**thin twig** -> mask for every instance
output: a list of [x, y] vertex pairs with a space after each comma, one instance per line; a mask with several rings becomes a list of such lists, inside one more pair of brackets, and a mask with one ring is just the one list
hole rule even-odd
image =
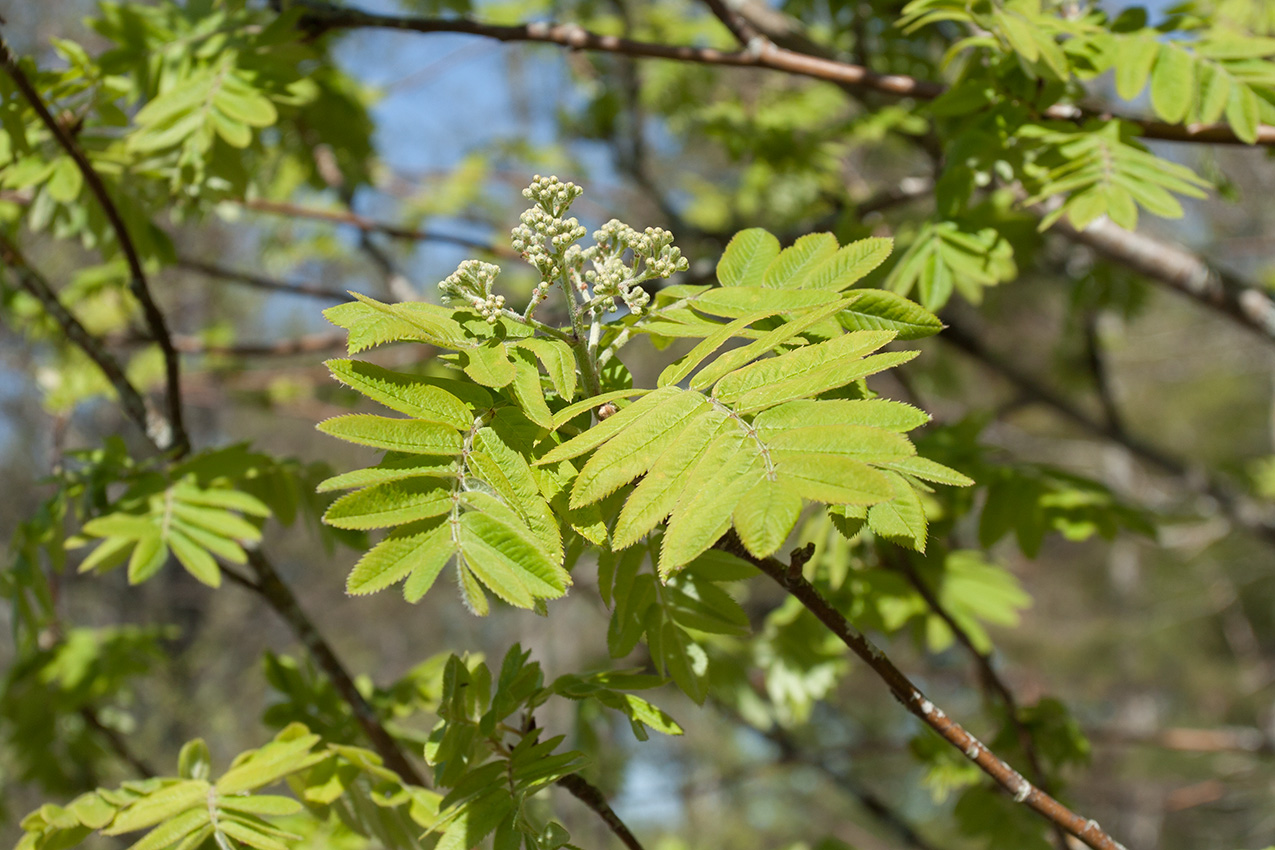
[[772, 558], [757, 558], [746, 550], [733, 535], [729, 535], [717, 544], [753, 564], [792, 595], [839, 639], [868, 665], [906, 709], [941, 737], [962, 752], [1011, 796], [1014, 801], [1024, 804], [1095, 850], [1125, 850], [1112, 838], [1093, 820], [1082, 817], [1030, 782], [931, 702], [875, 644], [851, 624], [801, 573]]
[[264, 290], [282, 292], [338, 302], [350, 301], [350, 296], [346, 292], [314, 284], [302, 283], [290, 283], [250, 272], [232, 269], [220, 265], [191, 258], [181, 257], [175, 262], [176, 267], [231, 282], [245, 285]]
[[613, 810], [600, 790], [577, 772], [558, 779], [556, 784], [562, 787], [594, 811], [607, 826], [629, 850], [645, 850], [642, 845], [619, 816]]
[[1095, 221], [1083, 230], [1078, 230], [1061, 219], [1051, 228], [1074, 241], [1088, 246], [1102, 256], [1208, 306], [1268, 340], [1275, 339], [1275, 301], [1265, 290], [1230, 273], [1212, 266], [1180, 246], [1120, 228], [1105, 217]]
[[817, 754], [805, 751], [788, 731], [776, 726], [762, 733], [779, 748], [781, 760], [797, 762], [814, 767], [824, 773], [840, 788], [853, 798], [880, 823], [892, 831], [913, 850], [938, 850], [935, 846], [922, 837], [911, 824], [873, 792], [830, 764], [821, 752]]
[[[753, 39], [746, 50], [731, 52], [714, 49], [638, 41], [593, 33], [578, 25], [535, 22], [517, 25], [495, 25], [464, 18], [442, 18], [378, 14], [306, 0], [297, 0], [292, 5], [306, 10], [300, 24], [315, 33], [341, 29], [379, 28], [422, 33], [464, 33], [507, 42], [531, 42], [555, 44], [567, 48], [712, 65], [769, 69], [895, 96], [931, 100], [948, 91], [945, 85], [900, 74], [880, 74], [862, 65], [803, 54], [782, 48], [767, 39]], [[1042, 118], [1078, 122], [1090, 119], [1119, 119], [1133, 125], [1142, 137], [1172, 141], [1220, 144], [1245, 144], [1227, 124], [1180, 125], [1058, 103], [1041, 111]], [[1275, 126], [1262, 125], [1258, 128], [1256, 145], [1275, 145]]]
[[407, 228], [367, 218], [349, 211], [320, 209], [289, 203], [255, 199], [247, 199], [234, 202], [245, 208], [263, 213], [291, 218], [298, 218], [324, 221], [350, 226], [364, 232], [377, 232], [396, 239], [411, 241], [432, 241], [451, 244], [508, 258], [515, 258], [519, 256], [509, 248], [479, 240], [428, 230]]
[[31, 266], [12, 242], [0, 233], [0, 261], [7, 265], [20, 286], [39, 302], [47, 314], [54, 320], [70, 342], [79, 347], [98, 367], [114, 389], [126, 414], [141, 430], [158, 452], [168, 448], [159, 440], [164, 429], [162, 416], [129, 381], [121, 365], [60, 301], [48, 282]]
[[248, 550], [248, 562], [255, 575], [255, 590], [286, 623], [328, 678], [344, 702], [349, 706], [357, 722], [386, 766], [400, 776], [405, 783], [424, 787], [424, 779], [415, 766], [409, 761], [398, 743], [386, 729], [374, 710], [359, 691], [353, 679], [285, 583], [281, 579], [270, 560], [258, 549]]
[[103, 724], [93, 708], [89, 706], [84, 706], [79, 711], [80, 716], [95, 733], [104, 740], [108, 747], [119, 759], [128, 764], [140, 778], [145, 779], [153, 777], [157, 775], [153, 769], [143, 760], [132, 752], [117, 731]]
[[947, 326], [939, 339], [963, 351], [1005, 379], [1026, 399], [1047, 406], [1064, 418], [1092, 434], [1123, 447], [1136, 457], [1183, 482], [1187, 489], [1202, 493], [1216, 501], [1222, 513], [1238, 526], [1270, 544], [1275, 544], [1275, 525], [1255, 514], [1245, 497], [1225, 481], [1210, 475], [1138, 437], [1113, 428], [1102, 420], [1085, 412], [1060, 393], [1047, 386], [1006, 358], [990, 350], [982, 341], [980, 335], [964, 327], [960, 322], [947, 313], [942, 317]]
[[731, 33], [742, 47], [747, 48], [761, 37], [760, 33], [743, 17], [722, 0], [704, 0], [705, 4], [719, 20]]
[[172, 450], [175, 457], [183, 457], [189, 450], [190, 444], [182, 416], [180, 377], [180, 358], [174, 346], [164, 317], [153, 299], [139, 254], [124, 221], [101, 178], [75, 140], [49, 111], [4, 38], [0, 35], [0, 64], [57, 142], [73, 161], [82, 175], [85, 183], [98, 202], [113, 230], [130, 272], [130, 290], [141, 306], [148, 328], [162, 351], [165, 367], [169, 434], [153, 433], [151, 439], [165, 450]]
[[[977, 647], [967, 631], [955, 619], [917, 570], [904, 552], [889, 558], [887, 564], [899, 569], [933, 612], [941, 619], [974, 660], [979, 670], [979, 677], [985, 691], [993, 692], [1001, 703], [1015, 732], [1037, 787], [1048, 793], [1050, 784], [1031, 732], [1022, 721], [1016, 697], [992, 664], [990, 655]], [[1067, 850], [1066, 838], [1058, 824], [1053, 824], [1059, 850]]]
[[1115, 433], [1124, 434], [1126, 430], [1112, 384], [1110, 372], [1098, 329], [1099, 315], [1096, 311], [1088, 310], [1081, 318], [1085, 348], [1086, 362], [1094, 383], [1094, 387], [1109, 428]]

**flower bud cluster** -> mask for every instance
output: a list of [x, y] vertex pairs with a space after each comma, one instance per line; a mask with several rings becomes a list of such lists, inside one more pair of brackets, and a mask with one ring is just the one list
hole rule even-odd
[[615, 298], [620, 298], [633, 313], [640, 313], [651, 298], [639, 285], [646, 280], [667, 278], [688, 267], [688, 262], [673, 243], [673, 235], [662, 228], [651, 227], [639, 232], [618, 220], [611, 220], [593, 234], [596, 246], [582, 252], [583, 257], [591, 262], [592, 268], [584, 273], [584, 279], [593, 290], [595, 297], [611, 298], [607, 311], [615, 310]]
[[494, 324], [504, 308], [505, 298], [492, 292], [493, 283], [501, 268], [496, 265], [475, 260], [466, 260], [461, 263], [455, 272], [440, 282], [439, 288], [445, 303], [472, 308], [489, 323]]

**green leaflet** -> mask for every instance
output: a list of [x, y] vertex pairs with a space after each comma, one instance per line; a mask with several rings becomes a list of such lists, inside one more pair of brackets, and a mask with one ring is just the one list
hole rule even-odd
[[876, 330], [895, 331], [897, 339], [908, 340], [923, 338], [937, 334], [944, 326], [937, 316], [915, 303], [887, 290], [859, 290], [860, 297], [838, 314], [840, 324], [848, 330]]
[[594, 411], [606, 403], [647, 394], [651, 390], [643, 389], [623, 389], [603, 393], [568, 406], [557, 412], [554, 416], [552, 426], [555, 430], [586, 411]]
[[616, 522], [611, 546], [616, 549], [625, 549], [647, 534], [674, 509], [682, 491], [683, 476], [694, 466], [716, 436], [734, 425], [713, 411], [706, 411], [685, 425], [681, 433], [673, 438], [647, 471], [644, 477], [627, 499]]
[[547, 429], [552, 428], [553, 416], [546, 403], [539, 371], [532, 353], [519, 349], [507, 351], [515, 368], [515, 374], [512, 384], [513, 393], [519, 405], [530, 420]]
[[327, 360], [326, 365], [337, 380], [368, 397], [394, 410], [418, 419], [439, 422], [461, 431], [469, 428], [474, 418], [467, 406], [458, 398], [432, 384], [429, 380], [391, 371], [370, 363], [345, 359]]
[[1173, 43], [1167, 43], [1160, 47], [1151, 70], [1151, 103], [1157, 115], [1169, 123], [1179, 123], [1185, 116], [1191, 104], [1190, 93], [1194, 87], [1195, 64], [1191, 55], [1184, 49]]
[[[698, 297], [690, 304], [694, 309], [705, 314], [730, 318], [737, 318], [763, 311], [782, 312], [795, 312], [821, 306], [840, 299], [838, 293], [820, 290], [793, 290], [746, 286], [711, 289]], [[654, 332], [669, 335], [677, 335], [664, 328]], [[703, 336], [703, 332], [686, 335]]]
[[503, 500], [517, 512], [523, 522], [535, 535], [555, 563], [560, 562], [562, 555], [561, 535], [553, 513], [542, 494], [530, 467], [522, 455], [506, 444], [493, 428], [482, 428], [474, 434], [474, 451], [468, 459], [476, 474], [489, 484]]
[[569, 403], [574, 397], [577, 384], [577, 371], [574, 353], [570, 346], [561, 340], [538, 337], [530, 337], [518, 341], [517, 345], [533, 353], [542, 364], [560, 398]]
[[460, 363], [465, 373], [477, 383], [487, 387], [500, 388], [509, 385], [517, 375], [517, 370], [504, 343], [498, 340], [491, 340], [487, 342], [460, 350]]
[[728, 431], [715, 439], [683, 481], [683, 492], [668, 522], [660, 551], [659, 570], [661, 577], [666, 577], [705, 551], [730, 528], [732, 514], [742, 498], [765, 473], [763, 462], [755, 446], [746, 444], [744, 434]]
[[759, 430], [768, 430], [821, 425], [858, 425], [898, 432], [907, 432], [928, 423], [931, 418], [926, 412], [905, 403], [883, 399], [860, 400], [797, 400], [773, 407], [757, 415], [752, 424]]
[[[666, 387], [650, 392], [632, 404], [622, 409], [581, 434], [559, 445], [536, 462], [537, 466], [549, 464], [579, 456], [599, 446], [636, 420], [657, 408], [667, 400], [684, 392], [675, 387]], [[594, 400], [588, 400], [586, 407], [591, 406]]]
[[208, 782], [200, 780], [184, 780], [150, 794], [134, 803], [114, 818], [110, 827], [102, 831], [107, 835], [117, 835], [149, 827], [171, 818], [197, 803], [201, 803], [206, 799], [210, 786]]
[[324, 480], [317, 485], [316, 492], [328, 492], [336, 490], [349, 489], [419, 477], [436, 478], [455, 478], [458, 471], [457, 461], [450, 459], [438, 459], [416, 455], [405, 455], [393, 457], [388, 457], [375, 466], [343, 473]]
[[455, 348], [466, 344], [466, 334], [447, 309], [422, 302], [388, 305], [357, 293], [351, 293], [358, 302], [335, 306], [324, 311], [325, 317], [332, 323], [349, 331], [349, 350], [351, 354], [386, 342], [403, 341], [426, 342], [440, 347]]
[[562, 596], [571, 582], [570, 577], [560, 565], [552, 561], [528, 532], [510, 522], [486, 512], [473, 511], [462, 514], [460, 524], [460, 552], [466, 564], [484, 584], [504, 600], [519, 607], [531, 608], [535, 599], [556, 598]]
[[775, 288], [798, 289], [802, 287], [811, 270], [831, 258], [837, 252], [838, 244], [836, 237], [829, 233], [811, 233], [798, 238], [793, 245], [783, 250], [765, 270], [762, 283], [764, 287]]
[[972, 479], [957, 471], [929, 459], [917, 456], [891, 462], [885, 465], [891, 469], [912, 475], [919, 478], [937, 483], [963, 487], [970, 486], [975, 483]]
[[429, 529], [409, 534], [393, 533], [362, 556], [347, 579], [347, 592], [354, 595], [368, 594], [385, 588], [410, 575], [403, 594], [411, 603], [419, 600], [433, 583], [437, 576], [456, 551], [451, 540], [451, 525], [445, 518]]
[[909, 361], [921, 352], [915, 351], [902, 351], [875, 355], [855, 361], [851, 365], [838, 367], [835, 361], [799, 374], [769, 386], [761, 386], [740, 395], [732, 405], [739, 413], [750, 413], [781, 403], [823, 393]]
[[378, 448], [421, 455], [454, 455], [460, 452], [462, 443], [461, 436], [455, 429], [437, 422], [409, 419], [397, 419], [367, 414], [347, 414], [324, 420], [316, 426], [322, 432], [346, 441]]
[[597, 501], [646, 471], [654, 460], [658, 451], [671, 437], [684, 428], [687, 420], [709, 407], [709, 402], [699, 393], [679, 393], [627, 426], [622, 440], [612, 440], [598, 449], [580, 471], [571, 494], [571, 507], [579, 507]]
[[840, 291], [852, 286], [883, 263], [892, 251], [893, 239], [874, 237], [850, 243], [814, 267], [805, 275], [800, 284], [801, 288]]
[[169, 547], [187, 572], [203, 584], [212, 587], [219, 587], [221, 582], [221, 572], [215, 560], [206, 549], [201, 547], [179, 529], [174, 527], [169, 530], [167, 541]]
[[840, 454], [880, 463], [906, 458], [915, 455], [915, 449], [907, 438], [895, 432], [858, 425], [842, 424], [818, 424], [814, 425], [801, 425], [767, 433], [763, 438], [767, 446], [772, 449]]
[[710, 386], [727, 373], [741, 367], [787, 343], [798, 335], [807, 331], [857, 299], [860, 295], [856, 294], [846, 298], [836, 299], [827, 304], [760, 336], [748, 345], [724, 353], [697, 374], [690, 385], [693, 389], [701, 390]]
[[760, 286], [766, 269], [780, 253], [780, 245], [778, 239], [762, 228], [752, 228], [737, 232], [726, 247], [716, 269], [718, 280], [723, 287], [748, 286], [753, 287]]
[[718, 330], [707, 336], [689, 352], [676, 360], [662, 371], [657, 382], [658, 388], [678, 384], [704, 360], [728, 340], [736, 336], [746, 327], [762, 319], [775, 315], [777, 310], [766, 310], [739, 318], [723, 326]]
[[897, 473], [884, 471], [895, 495], [889, 500], [870, 506], [867, 512], [867, 524], [876, 534], [923, 553], [926, 548], [928, 525], [924, 506], [912, 485], [902, 476]]
[[863, 462], [847, 456], [788, 450], [774, 450], [772, 454], [777, 473], [793, 490], [809, 500], [827, 503], [871, 504], [890, 498], [893, 490], [884, 475]]
[[1144, 31], [1132, 36], [1120, 40], [1121, 61], [1115, 63], [1115, 78], [1118, 96], [1127, 101], [1133, 101], [1144, 88], [1160, 48], [1158, 40], [1150, 33]]
[[749, 551], [759, 557], [766, 557], [776, 552], [790, 534], [798, 519], [804, 505], [801, 495], [790, 490], [783, 484], [774, 481], [763, 479], [744, 495], [732, 515], [733, 525], [741, 540]]
[[[880, 348], [895, 337], [890, 331], [857, 331], [834, 339], [756, 362], [725, 375], [713, 387], [713, 398], [738, 408], [755, 404], [757, 409], [816, 394], [847, 384], [872, 372], [859, 372], [850, 378], [844, 362]], [[909, 360], [916, 352], [906, 352]], [[858, 367], [867, 361], [859, 361]], [[802, 389], [808, 386], [818, 389]], [[761, 399], [770, 399], [769, 404]]]
[[451, 485], [434, 479], [425, 479], [379, 484], [343, 496], [331, 504], [323, 516], [323, 522], [338, 528], [365, 530], [399, 525], [441, 515], [450, 511], [452, 506]]

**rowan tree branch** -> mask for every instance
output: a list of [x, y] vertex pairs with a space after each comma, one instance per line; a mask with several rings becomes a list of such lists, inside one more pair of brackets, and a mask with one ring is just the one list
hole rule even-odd
[[620, 817], [616, 814], [607, 801], [603, 792], [578, 773], [573, 773], [558, 779], [556, 784], [562, 787], [594, 811], [607, 826], [629, 850], [644, 850], [643, 846], [637, 839]]
[[382, 724], [375, 711], [359, 691], [352, 677], [279, 575], [270, 561], [259, 548], [247, 551], [249, 565], [255, 577], [255, 591], [286, 623], [333, 685], [342, 699], [350, 708], [357, 722], [386, 766], [400, 776], [405, 783], [421, 786], [426, 784], [420, 772], [408, 759], [398, 743]]
[[179, 257], [174, 266], [178, 268], [195, 272], [211, 277], [267, 291], [273, 291], [299, 295], [337, 302], [344, 302], [350, 300], [350, 296], [344, 291], [307, 283], [289, 283], [246, 271], [231, 269], [220, 265], [191, 258]]
[[95, 710], [90, 706], [84, 706], [78, 711], [85, 724], [90, 728], [103, 740], [111, 751], [122, 761], [129, 765], [132, 770], [142, 779], [147, 779], [158, 775], [147, 763], [132, 752], [125, 741], [118, 732], [102, 723]]
[[[294, 0], [292, 6], [306, 9], [300, 24], [316, 34], [334, 30], [365, 28], [379, 28], [421, 33], [464, 33], [507, 42], [531, 42], [555, 44], [567, 48], [712, 65], [768, 69], [895, 96], [931, 100], [948, 90], [943, 84], [900, 74], [880, 74], [862, 65], [795, 52], [778, 46], [767, 38], [751, 38], [746, 49], [732, 52], [715, 49], [647, 42], [596, 34], [578, 25], [537, 22], [515, 25], [488, 24], [467, 18], [444, 18], [379, 14], [348, 8], [339, 8], [311, 0]], [[1132, 117], [1105, 110], [1093, 110], [1066, 104], [1057, 104], [1041, 111], [1043, 118], [1077, 122], [1094, 118], [1123, 120], [1136, 127], [1140, 136], [1169, 141], [1221, 144], [1245, 144], [1227, 125], [1180, 125]], [[1265, 125], [1259, 126], [1256, 145], [1275, 145], [1275, 127]], [[742, 17], [729, 12], [733, 21], [742, 21]]]
[[817, 768], [860, 805], [881, 824], [889, 829], [914, 850], [939, 850], [920, 835], [915, 828], [872, 791], [832, 766], [822, 754], [811, 753], [802, 748], [786, 730], [775, 727], [764, 732], [765, 737], [779, 747], [782, 760], [792, 761]]
[[[733, 536], [728, 534], [717, 545], [753, 564], [793, 596], [866, 664], [887, 686], [895, 698], [912, 714], [941, 737], [962, 752], [1016, 801], [1026, 805], [1094, 850], [1124, 850], [1123, 846], [1110, 837], [1094, 820], [1082, 817], [1030, 782], [930, 701], [874, 643], [851, 624], [801, 573], [799, 552], [794, 552], [793, 564], [784, 564], [772, 558], [755, 558]], [[803, 553], [809, 557], [809, 548]]]
[[1217, 503], [1222, 513], [1236, 525], [1268, 543], [1275, 546], [1275, 525], [1258, 516], [1246, 498], [1228, 483], [1155, 446], [1148, 442], [1083, 411], [1062, 394], [1047, 386], [1006, 358], [990, 350], [979, 335], [966, 328], [946, 312], [942, 318], [947, 326], [939, 339], [963, 351], [1006, 380], [1027, 400], [1045, 405], [1067, 420], [1094, 435], [1123, 447], [1142, 461], [1182, 481], [1187, 489], [1209, 496]]
[[[994, 694], [1002, 704], [1013, 727], [1037, 787], [1048, 794], [1051, 785], [1039, 756], [1033, 736], [1021, 719], [1019, 706], [1016, 697], [992, 664], [990, 655], [977, 647], [967, 631], [957, 622], [912, 563], [906, 553], [885, 560], [888, 566], [897, 567], [930, 608], [945, 624], [974, 660], [979, 672], [979, 678], [985, 693]], [[1060, 850], [1067, 850], [1066, 838], [1058, 824], [1054, 824], [1055, 837]]]
[[1211, 266], [1202, 259], [1179, 246], [1119, 227], [1105, 217], [1096, 220], [1083, 230], [1077, 230], [1063, 218], [1051, 228], [1074, 241], [1088, 246], [1100, 255], [1208, 306], [1268, 340], [1275, 340], [1275, 300], [1262, 289], [1234, 275]]
[[165, 451], [172, 450], [176, 458], [185, 455], [191, 447], [183, 421], [180, 380], [180, 358], [174, 346], [164, 317], [152, 297], [146, 274], [134, 242], [120, 213], [101, 178], [75, 140], [50, 112], [39, 94], [22, 69], [17, 58], [5, 40], [0, 35], [0, 65], [59, 145], [63, 148], [81, 173], [85, 184], [98, 202], [113, 230], [130, 272], [130, 290], [141, 306], [146, 323], [162, 352], [165, 366], [169, 434], [156, 433], [150, 437]]
[[114, 389], [126, 414], [141, 430], [153, 447], [162, 453], [168, 447], [160, 440], [167, 427], [164, 418], [129, 381], [121, 365], [60, 301], [51, 286], [26, 260], [15, 245], [0, 233], [0, 260], [8, 267], [20, 286], [39, 302], [45, 311], [58, 325], [69, 341], [81, 349], [97, 366]]
[[353, 227], [365, 233], [372, 232], [382, 233], [392, 238], [410, 241], [431, 241], [451, 244], [512, 259], [520, 257], [512, 249], [483, 241], [428, 230], [407, 228], [367, 218], [349, 211], [320, 209], [284, 202], [245, 199], [234, 202], [246, 209], [277, 216], [324, 221]]

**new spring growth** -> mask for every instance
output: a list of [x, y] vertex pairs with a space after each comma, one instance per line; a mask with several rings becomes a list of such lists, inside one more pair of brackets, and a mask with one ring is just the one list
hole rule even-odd
[[475, 260], [466, 260], [461, 263], [456, 271], [440, 282], [439, 288], [445, 303], [472, 308], [489, 323], [494, 324], [504, 308], [505, 298], [492, 292], [493, 283], [501, 268], [496, 265]]
[[640, 313], [651, 298], [640, 286], [643, 281], [665, 278], [688, 268], [688, 262], [672, 244], [673, 236], [661, 228], [648, 228], [641, 233], [614, 219], [593, 234], [596, 245], [583, 249], [576, 244], [587, 232], [575, 217], [564, 218], [572, 204], [583, 192], [576, 184], [538, 175], [522, 194], [535, 204], [521, 215], [521, 224], [511, 231], [513, 248], [540, 272], [542, 280], [533, 294], [528, 316], [535, 305], [546, 298], [550, 287], [556, 280], [576, 291], [595, 315], [616, 310], [618, 298], [634, 313]]

